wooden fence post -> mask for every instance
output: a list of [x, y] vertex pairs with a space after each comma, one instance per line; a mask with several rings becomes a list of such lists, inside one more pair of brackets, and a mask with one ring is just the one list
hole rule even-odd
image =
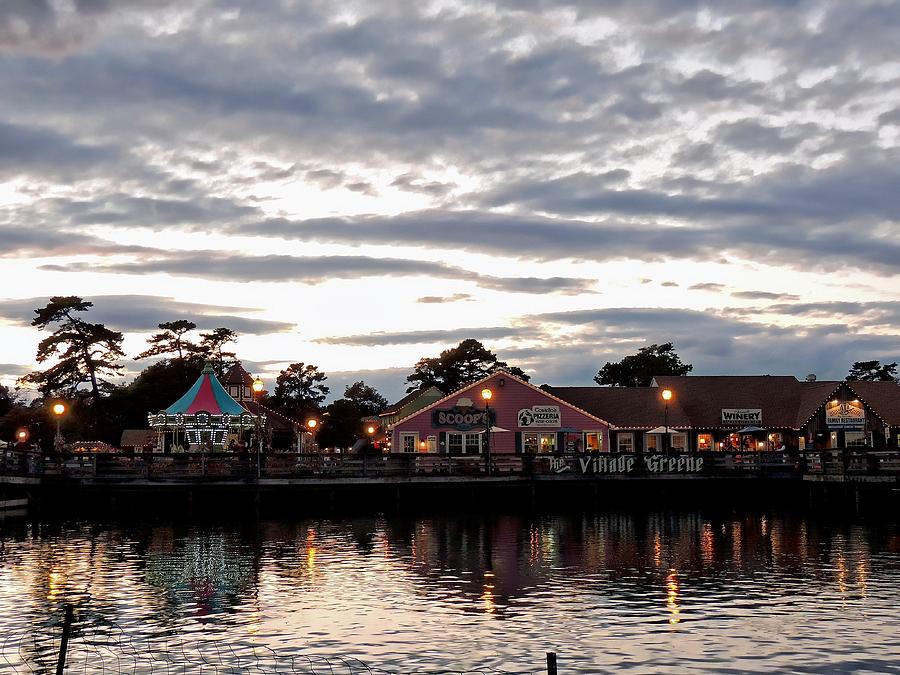
[[73, 619], [73, 606], [69, 603], [65, 608], [65, 612], [62, 636], [59, 651], [56, 671], [56, 675], [63, 675], [65, 664], [69, 638]]
[[546, 652], [547, 667], [547, 671], [548, 675], [558, 675], [557, 664], [557, 656], [555, 652]]

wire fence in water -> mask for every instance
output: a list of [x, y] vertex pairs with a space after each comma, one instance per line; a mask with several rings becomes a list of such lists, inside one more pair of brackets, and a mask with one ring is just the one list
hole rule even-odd
[[371, 666], [355, 658], [306, 654], [300, 650], [287, 648], [276, 650], [266, 646], [247, 642], [228, 643], [216, 638], [196, 634], [148, 635], [137, 629], [127, 629], [97, 617], [83, 620], [76, 616], [67, 627], [67, 621], [48, 624], [27, 634], [9, 634], [0, 639], [0, 674], [49, 675], [53, 673], [115, 675], [235, 675], [250, 674], [357, 675], [387, 675], [393, 673], [407, 673], [419, 675], [515, 675], [493, 667], [463, 670], [422, 668], [385, 669]]

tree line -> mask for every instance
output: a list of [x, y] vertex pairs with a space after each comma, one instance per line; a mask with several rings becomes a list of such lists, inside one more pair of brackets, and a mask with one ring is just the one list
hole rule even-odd
[[[147, 414], [167, 408], [193, 384], [208, 361], [220, 378], [239, 360], [231, 347], [239, 336], [226, 326], [198, 334], [195, 322], [183, 319], [158, 324], [159, 331], [148, 338], [148, 348], [134, 357], [137, 361], [154, 358], [129, 384], [115, 384], [113, 380], [123, 375], [123, 334], [84, 318], [94, 304], [76, 296], [56, 296], [36, 311], [31, 325], [48, 335], [38, 344], [36, 362], [53, 364], [19, 378], [22, 385], [35, 388], [40, 395], [27, 404], [18, 393], [0, 386], [0, 439], [12, 439], [17, 429], [30, 428], [33, 438], [47, 445], [56, 426], [47, 411], [49, 402], [62, 397], [70, 407], [65, 419], [66, 436], [83, 440], [98, 440], [118, 445], [123, 428], [147, 428]], [[343, 396], [325, 405], [330, 389], [325, 383], [328, 376], [315, 365], [297, 361], [278, 373], [273, 391], [262, 393], [258, 401], [264, 406], [300, 423], [313, 416], [322, 421], [317, 437], [319, 445], [347, 447], [362, 434], [362, 419], [375, 414], [389, 405], [386, 398], [362, 380], [346, 386]], [[528, 380], [523, 370], [500, 360], [477, 340], [469, 339], [435, 357], [422, 357], [407, 378], [408, 391], [434, 386], [449, 393], [502, 368]]]
[[[27, 428], [46, 445], [55, 429], [55, 420], [49, 419], [47, 401], [64, 397], [71, 408], [66, 417], [67, 436], [85, 440], [98, 440], [118, 444], [123, 428], [147, 428], [147, 414], [167, 408], [193, 384], [208, 361], [220, 378], [239, 360], [229, 346], [237, 342], [237, 332], [222, 326], [193, 337], [198, 325], [183, 319], [158, 324], [159, 331], [148, 338], [148, 348], [134, 357], [138, 360], [157, 358], [128, 384], [114, 384], [109, 378], [122, 377], [123, 334], [87, 320], [84, 316], [94, 304], [76, 296], [56, 296], [36, 311], [31, 325], [49, 334], [38, 344], [36, 362], [53, 364], [19, 378], [21, 384], [36, 388], [40, 395], [27, 404], [18, 391], [11, 392], [0, 384], [0, 439], [12, 439], [17, 429]], [[299, 423], [314, 415], [323, 422], [318, 435], [319, 445], [349, 447], [362, 433], [361, 419], [376, 414], [389, 403], [377, 390], [361, 380], [346, 386], [342, 397], [325, 406], [330, 389], [325, 383], [328, 376], [314, 365], [297, 361], [279, 372], [272, 392], [262, 392], [259, 403]], [[480, 379], [501, 368], [528, 381], [529, 377], [522, 369], [502, 361], [476, 339], [466, 339], [435, 357], [422, 357], [407, 378], [408, 392], [433, 386], [448, 394]], [[648, 386], [655, 375], [688, 375], [694, 367], [682, 361], [671, 342], [647, 346], [616, 362], [607, 362], [593, 379], [600, 386]], [[897, 380], [897, 364], [874, 361], [855, 361], [848, 372], [847, 380]]]

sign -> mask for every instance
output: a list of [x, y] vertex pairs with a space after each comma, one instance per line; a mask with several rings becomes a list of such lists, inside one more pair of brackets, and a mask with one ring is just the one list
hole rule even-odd
[[[577, 458], [577, 463], [574, 469], [584, 475], [600, 475], [642, 473], [647, 474], [680, 474], [699, 473], [704, 467], [704, 457], [682, 455], [674, 457], [656, 454], [652, 455], [602, 455]], [[569, 464], [565, 458], [551, 458], [551, 470], [561, 473], [569, 469]]]
[[840, 402], [832, 401], [827, 404], [825, 409], [826, 425], [831, 428], [861, 428], [864, 426], [865, 414], [862, 404], [850, 402]]
[[561, 419], [560, 408], [557, 406], [533, 406], [529, 409], [519, 409], [517, 416], [517, 423], [519, 427], [524, 427], [528, 428], [537, 427], [543, 427], [547, 428], [552, 427], [559, 428], [561, 425]]
[[721, 409], [721, 418], [722, 424], [741, 425], [749, 425], [747, 424], [760, 425], [762, 422], [762, 409]]
[[[432, 410], [432, 426], [437, 427], [448, 427], [462, 431], [473, 429], [473, 428], [481, 430], [487, 426], [486, 412], [470, 406], [467, 407], [455, 406], [452, 409]], [[493, 411], [491, 411], [491, 416], [493, 419]]]

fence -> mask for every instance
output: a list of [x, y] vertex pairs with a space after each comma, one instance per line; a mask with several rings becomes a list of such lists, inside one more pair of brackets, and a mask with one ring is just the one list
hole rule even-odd
[[541, 455], [492, 455], [489, 460], [481, 455], [460, 456], [441, 454], [323, 454], [263, 453], [259, 456], [224, 453], [201, 454], [193, 453], [160, 454], [156, 453], [77, 453], [44, 455], [8, 449], [3, 456], [2, 471], [4, 475], [47, 477], [51, 479], [93, 479], [113, 482], [143, 480], [178, 481], [255, 480], [258, 476], [265, 479], [358, 479], [468, 477], [505, 477], [538, 478], [608, 475], [653, 476], [677, 474], [708, 476], [759, 476], [782, 477], [809, 474], [846, 474], [900, 476], [900, 450], [877, 451], [868, 449], [832, 449], [801, 453], [779, 452], [711, 452], [663, 455], [622, 453]]
[[[67, 605], [64, 619], [55, 616], [55, 622], [24, 634], [7, 634], [0, 642], [0, 674], [82, 673], [118, 675], [230, 674], [279, 673], [313, 675], [387, 675], [393, 671], [371, 666], [355, 658], [309, 654], [300, 649], [285, 647], [277, 651], [264, 645], [244, 642], [230, 644], [211, 635], [195, 634], [156, 634], [147, 632], [146, 626], [128, 628], [115, 624], [96, 614], [75, 612]], [[405, 668], [400, 672], [424, 675], [477, 675], [504, 675], [508, 672], [492, 667], [483, 667], [473, 670]]]

